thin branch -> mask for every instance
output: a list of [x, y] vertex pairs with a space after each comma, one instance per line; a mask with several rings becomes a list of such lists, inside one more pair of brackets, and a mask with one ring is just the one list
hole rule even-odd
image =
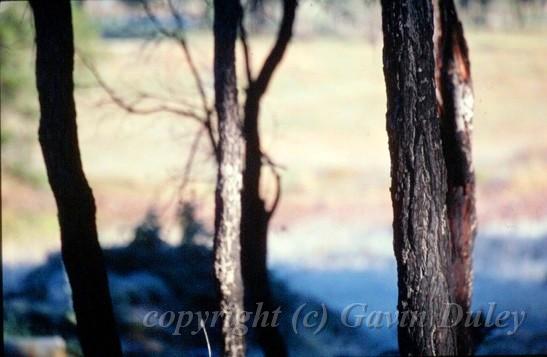
[[195, 103], [192, 103], [183, 98], [178, 97], [175, 99], [164, 96], [159, 95], [144, 91], [137, 91], [138, 96], [143, 99], [150, 99], [158, 101], [162, 101], [168, 103], [180, 104], [188, 108], [191, 108], [197, 111], [201, 110], [200, 106], [199, 108]]
[[148, 37], [144, 39], [142, 43], [139, 47], [139, 53], [143, 53], [144, 61], [148, 62], [150, 58], [150, 54], [154, 52], [147, 50], [150, 48], [157, 48], [161, 41], [161, 36], [157, 35], [156, 36]]
[[161, 23], [155, 15], [151, 9], [148, 2], [144, 0], [140, 0], [141, 4], [149, 19], [160, 33], [161, 33], [165, 36], [171, 38], [178, 38], [177, 34], [173, 32], [170, 31], [161, 25]]
[[[203, 114], [201, 115], [194, 111], [179, 109], [171, 106], [161, 105], [155, 108], [142, 109], [136, 107], [138, 102], [133, 103], [129, 103], [121, 98], [113, 89], [109, 87], [92, 66], [82, 58], [84, 64], [88, 67], [95, 77], [97, 81], [109, 95], [114, 102], [128, 112], [138, 114], [151, 114], [163, 111], [190, 117], [198, 120], [206, 129], [215, 158], [218, 162], [219, 156], [217, 141], [212, 124], [213, 110], [209, 103], [205, 89], [204, 83], [196, 66], [186, 40], [183, 34], [172, 32], [163, 26], [150, 7], [147, 1], [141, 0], [141, 4], [149, 19], [155, 27], [158, 32], [178, 43], [183, 51], [184, 56], [192, 74], [201, 102]], [[180, 27], [182, 24], [182, 18], [175, 8], [172, 2], [169, 0], [169, 7], [173, 17]]]
[[267, 220], [269, 221], [275, 212], [278, 207], [278, 205], [280, 201], [282, 192], [281, 183], [281, 176], [276, 170], [272, 168], [272, 172], [274, 175], [276, 182], [276, 193], [271, 207], [270, 208], [267, 213]]
[[[202, 105], [202, 109], [204, 113], [204, 118], [203, 123], [205, 127], [217, 162], [221, 159], [218, 150], [217, 140], [215, 137], [212, 124], [212, 116], [213, 110], [209, 103], [209, 102], [203, 81], [195, 63], [185, 37], [182, 33], [171, 32], [162, 26], [160, 22], [149, 7], [148, 3], [143, 0], [140, 0], [146, 13], [150, 20], [159, 32], [179, 44], [183, 52], [186, 61], [188, 65], [195, 83]], [[183, 29], [183, 22], [182, 18], [175, 8], [174, 4], [169, 0], [168, 3], [171, 14], [180, 28]]]
[[113, 90], [103, 79], [93, 65], [84, 58], [78, 51], [77, 53], [83, 64], [93, 75], [98, 83], [109, 96], [114, 103], [129, 113], [144, 115], [153, 114], [161, 112], [166, 112], [175, 114], [193, 119], [203, 124], [206, 119], [201, 116], [196, 112], [162, 104], [155, 107], [145, 108], [139, 108], [138, 105], [143, 98], [142, 96], [138, 96], [136, 100], [130, 101], [124, 99]]
[[272, 204], [270, 208], [267, 212], [267, 220], [269, 221], [275, 212], [277, 208], [281, 198], [282, 192], [281, 180], [281, 176], [278, 169], [283, 169], [285, 168], [277, 164], [266, 154], [262, 152], [262, 157], [266, 164], [270, 167], [271, 171], [274, 176], [276, 184], [276, 192]]
[[258, 97], [262, 96], [265, 92], [275, 70], [281, 61], [288, 45], [292, 37], [292, 31], [294, 23], [297, 4], [297, 0], [283, 0], [283, 11], [282, 20], [275, 44], [267, 57], [261, 70], [254, 83], [253, 88]]
[[178, 192], [179, 199], [181, 198], [182, 194], [188, 183], [192, 169], [193, 162], [198, 150], [200, 140], [203, 133], [205, 127], [202, 127], [197, 133], [192, 143], [188, 157], [185, 165], [183, 174], [183, 178], [179, 187]]
[[286, 167], [276, 163], [273, 160], [267, 153], [262, 152], [262, 158], [267, 165], [275, 169], [285, 170], [286, 168]]
[[[141, 0], [141, 3], [148, 17], [152, 23], [160, 33], [176, 42], [180, 45], [193, 77], [200, 97], [202, 102], [203, 110], [207, 113], [213, 112], [209, 103], [203, 83], [203, 81], [197, 68], [194, 61], [188, 46], [186, 39], [182, 33], [172, 32], [162, 26], [160, 22], [151, 9], [147, 1]], [[172, 2], [173, 1], [168, 1], [170, 12], [181, 30], [183, 27], [183, 22], [181, 16], [176, 10]]]
[[201, 99], [204, 112], [208, 115], [212, 112], [212, 109], [208, 103], [209, 103], [203, 83], [203, 81], [195, 64], [186, 42], [183, 38], [179, 38], [178, 41], [183, 51], [186, 60], [189, 66]]
[[[245, 29], [242, 22], [240, 22], [240, 39], [243, 45], [249, 83], [245, 105], [245, 118], [244, 125], [247, 140], [252, 140], [249, 138], [255, 137], [255, 141], [259, 143], [257, 129], [257, 122], [258, 118], [257, 111], [260, 101], [268, 86], [275, 70], [281, 61], [286, 51], [288, 44], [292, 37], [292, 31], [294, 23], [297, 4], [297, 0], [283, 0], [283, 14], [279, 30], [275, 44], [268, 55], [256, 79], [253, 81], [250, 69], [250, 62]], [[281, 177], [277, 170], [278, 166], [262, 151], [262, 157], [271, 169], [276, 181], [276, 193], [271, 207], [266, 214], [269, 221], [276, 210], [281, 198]], [[255, 148], [255, 150], [261, 151], [258, 143]], [[255, 114], [251, 108], [255, 108]]]
[[184, 22], [178, 11], [176, 9], [172, 1], [173, 0], [168, 0], [167, 2], [171, 13], [179, 30], [182, 31], [184, 30]]
[[207, 118], [203, 123], [206, 129], [212, 148], [212, 152], [217, 163], [220, 163], [220, 153], [217, 139], [215, 138], [214, 131], [212, 124], [212, 113], [209, 113]]
[[252, 73], [252, 64], [250, 58], [250, 53], [247, 38], [247, 34], [246, 29], [244, 23], [244, 13], [242, 10], [241, 13], [239, 27], [239, 37], [242, 44], [244, 57], [245, 66], [248, 85], [250, 87], [254, 81]]

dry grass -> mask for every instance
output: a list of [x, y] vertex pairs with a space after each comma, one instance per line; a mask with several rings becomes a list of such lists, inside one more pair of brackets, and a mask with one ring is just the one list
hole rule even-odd
[[[385, 129], [385, 98], [380, 45], [372, 46], [359, 39], [313, 38], [295, 40], [276, 75], [264, 101], [262, 111], [263, 145], [277, 162], [286, 167], [283, 177], [284, 197], [275, 221], [276, 227], [293, 223], [306, 216], [326, 214], [339, 220], [359, 220], [369, 226], [388, 226], [391, 221], [389, 194], [389, 159]], [[547, 219], [547, 65], [547, 45], [545, 33], [473, 33], [468, 34], [470, 45], [476, 100], [474, 148], [478, 181], [479, 216], [482, 222], [529, 219], [539, 221]], [[173, 216], [173, 195], [182, 170], [195, 126], [186, 120], [166, 115], [142, 117], [127, 115], [111, 104], [104, 104], [106, 97], [100, 89], [86, 87], [77, 91], [81, 146], [84, 165], [98, 201], [98, 220], [102, 242], [108, 243], [129, 237], [132, 225], [142, 217], [149, 206], [155, 204], [163, 211], [166, 222]], [[192, 83], [179, 49], [167, 44], [142, 50], [141, 42], [113, 42], [106, 44], [97, 66], [105, 78], [122, 93], [129, 95], [139, 89], [195, 100]], [[32, 250], [42, 251], [57, 246], [54, 206], [46, 188], [31, 190], [3, 176], [2, 215], [5, 259], [19, 259], [22, 251], [39, 240]], [[211, 218], [211, 191], [215, 175], [204, 144], [195, 171], [192, 197], [200, 202], [204, 217]], [[208, 35], [196, 34], [191, 37], [191, 44], [212, 97], [211, 63], [212, 41]], [[271, 38], [256, 38], [252, 43], [255, 72], [271, 42]], [[80, 84], [90, 84], [90, 77], [80, 68], [77, 79]], [[37, 146], [31, 164], [43, 171]], [[244, 77], [240, 75], [243, 94]]]

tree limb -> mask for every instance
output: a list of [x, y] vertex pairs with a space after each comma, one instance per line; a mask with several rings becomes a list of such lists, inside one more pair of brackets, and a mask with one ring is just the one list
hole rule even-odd
[[180, 184], [178, 191], [179, 198], [180, 198], [189, 181], [190, 175], [192, 168], [193, 162], [198, 150], [200, 140], [202, 135], [205, 129], [203, 126], [196, 134], [192, 143], [188, 157], [184, 167], [183, 178]]
[[172, 1], [173, 0], [168, 0], [168, 5], [172, 16], [180, 31], [178, 32], [172, 32], [162, 26], [160, 22], [151, 9], [147, 1], [141, 0], [141, 3], [145, 12], [152, 23], [160, 33], [176, 42], [181, 48], [186, 61], [188, 65], [195, 83], [202, 105], [202, 109], [204, 113], [203, 123], [207, 131], [208, 137], [214, 153], [216, 161], [219, 162], [218, 142], [215, 136], [212, 123], [213, 111], [208, 98], [203, 81], [195, 63], [183, 32], [184, 26], [182, 18], [176, 9]]
[[146, 98], [146, 95], [139, 95], [137, 99], [132, 101], [128, 101], [120, 96], [116, 91], [107, 84], [98, 72], [94, 66], [81, 55], [78, 52], [78, 56], [84, 65], [92, 74], [98, 83], [109, 96], [114, 103], [129, 113], [134, 114], [147, 115], [162, 112], [166, 112], [175, 114], [193, 119], [203, 124], [206, 120], [206, 119], [194, 111], [167, 105], [163, 104], [154, 107], [144, 108], [139, 108], [138, 105], [143, 98]]
[[243, 10], [242, 13], [239, 25], [239, 37], [242, 44], [244, 56], [245, 66], [247, 79], [249, 88], [251, 86], [253, 81], [254, 81], [252, 73], [252, 64], [250, 58], [250, 53], [247, 38], [246, 27], [245, 29], [244, 23]]
[[277, 37], [276, 41], [256, 79], [254, 82], [253, 88], [259, 97], [264, 94], [268, 86], [272, 76], [279, 63], [281, 62], [287, 47], [292, 37], [292, 32], [295, 16], [297, 4], [297, 0], [283, 0], [283, 11], [282, 20]]
[[276, 183], [276, 192], [271, 207], [267, 211], [267, 220], [269, 221], [275, 212], [278, 206], [281, 196], [282, 191], [281, 184], [281, 176], [278, 169], [284, 169], [284, 167], [275, 163], [266, 153], [262, 153], [262, 157], [266, 164], [270, 167], [271, 171], [274, 176]]
[[275, 178], [276, 184], [276, 192], [274, 198], [274, 200], [270, 208], [267, 213], [267, 220], [269, 221], [275, 212], [277, 208], [281, 198], [282, 191], [281, 180], [281, 176], [277, 170], [276, 171], [274, 167], [270, 166], [272, 172]]
[[212, 107], [208, 104], [208, 100], [202, 79], [196, 66], [190, 51], [185, 37], [182, 33], [184, 28], [182, 19], [180, 15], [176, 10], [171, 0], [168, 1], [169, 8], [172, 16], [181, 31], [179, 32], [172, 32], [165, 28], [154, 14], [147, 1], [141, 0], [141, 3], [145, 12], [152, 23], [160, 33], [176, 42], [180, 45], [193, 77], [200, 97], [201, 99], [204, 112], [208, 113], [212, 112]]

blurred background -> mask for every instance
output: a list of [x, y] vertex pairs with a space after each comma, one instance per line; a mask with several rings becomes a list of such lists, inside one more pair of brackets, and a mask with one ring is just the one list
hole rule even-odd
[[[73, 19], [77, 52], [75, 77], [80, 145], [84, 168], [97, 202], [97, 220], [100, 242], [106, 251], [116, 312], [122, 328], [125, 352], [204, 355], [203, 335], [174, 337], [165, 329], [147, 330], [142, 327], [142, 315], [153, 307], [199, 310], [213, 307], [215, 294], [209, 265], [216, 170], [206, 138], [196, 142], [198, 127], [191, 119], [163, 112], [144, 115], [133, 114], [116, 103], [116, 97], [145, 108], [162, 103], [181, 103], [191, 108], [199, 106], [200, 98], [181, 47], [159, 35], [139, 2], [107, 0], [73, 3]], [[270, 229], [268, 257], [277, 298], [289, 312], [301, 303], [326, 305], [333, 317], [350, 303], [367, 303], [371, 310], [395, 311], [397, 298], [395, 261], [392, 247], [389, 157], [385, 127], [386, 98], [382, 66], [382, 38], [379, 0], [301, 0], [298, 8], [295, 36], [264, 98], [260, 121], [263, 148], [281, 169], [282, 197]], [[503, 329], [486, 330], [477, 353], [547, 353], [547, 1], [457, 0], [470, 51], [475, 97], [473, 149], [477, 179], [478, 234], [474, 252], [474, 310], [486, 310], [493, 301], [499, 310], [524, 310], [528, 317], [514, 336]], [[39, 111], [34, 79], [33, 21], [29, 6], [24, 2], [0, 3], [2, 238], [4, 337], [23, 349], [43, 344], [68, 354], [78, 354], [67, 283], [57, 254], [60, 245], [55, 205], [48, 183], [37, 139]], [[334, 318], [324, 333], [293, 335], [288, 324], [283, 332], [294, 355], [375, 355], [397, 351], [396, 329], [350, 329], [337, 325]], [[211, 104], [213, 99], [212, 56], [212, 5], [204, 0], [174, 2], [182, 17], [188, 45]], [[258, 69], [274, 40], [280, 16], [280, 2], [272, 0], [246, 10], [249, 44], [254, 67]], [[161, 1], [148, 1], [159, 21], [169, 29], [173, 20]], [[273, 201], [273, 179], [266, 168], [263, 193]], [[240, 92], [244, 96], [245, 84], [242, 51], [238, 48]]]

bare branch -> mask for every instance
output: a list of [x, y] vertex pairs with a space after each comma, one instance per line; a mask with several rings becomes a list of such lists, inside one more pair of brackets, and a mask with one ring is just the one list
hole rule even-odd
[[155, 36], [147, 38], [144, 39], [142, 43], [139, 47], [139, 52], [143, 55], [145, 63], [146, 62], [148, 62], [151, 57], [151, 53], [153, 53], [154, 52], [147, 50], [150, 49], [157, 48], [161, 41], [162, 36], [156, 35]]
[[284, 167], [275, 163], [266, 153], [262, 153], [262, 157], [266, 164], [270, 167], [271, 171], [274, 176], [276, 184], [276, 191], [272, 205], [267, 212], [267, 219], [270, 220], [277, 208], [280, 200], [282, 192], [281, 181], [281, 176], [279, 172], [280, 168], [281, 170], [285, 169]]
[[204, 130], [206, 129], [203, 126], [196, 134], [191, 146], [189, 155], [188, 155], [183, 174], [183, 178], [178, 189], [179, 200], [182, 196], [182, 194], [188, 183], [192, 169], [193, 163], [198, 150], [200, 140]]
[[279, 169], [284, 170], [286, 169], [286, 167], [274, 162], [272, 158], [266, 153], [262, 152], [262, 158], [267, 165], [275, 169]]
[[98, 83], [110, 97], [114, 103], [129, 113], [145, 115], [158, 113], [159, 112], [164, 112], [171, 113], [190, 118], [195, 120], [203, 124], [207, 118], [204, 118], [194, 111], [161, 104], [155, 107], [143, 108], [139, 108], [138, 105], [144, 97], [139, 95], [134, 101], [128, 101], [119, 95], [109, 86], [106, 83], [92, 64], [83, 57], [78, 51], [77, 53], [82, 62], [85, 66], [93, 75]]
[[[194, 119], [202, 126], [196, 133], [189, 155], [185, 164], [183, 178], [178, 190], [179, 194], [183, 192], [189, 181], [201, 138], [205, 131], [214, 157], [218, 163], [220, 159], [214, 123], [214, 111], [209, 102], [205, 86], [194, 60], [184, 33], [184, 20], [177, 10], [172, 0], [166, 1], [172, 16], [178, 27], [173, 31], [163, 25], [159, 18], [155, 14], [147, 1], [140, 1], [147, 16], [159, 34], [173, 41], [179, 45], [190, 70], [201, 104], [193, 103], [177, 96], [176, 99], [168, 99], [163, 96], [139, 91], [135, 99], [131, 100], [124, 98], [105, 82], [93, 65], [80, 55], [81, 60], [94, 76], [97, 82], [115, 104], [129, 113], [146, 115], [161, 112], [167, 112]], [[162, 103], [152, 107], [142, 107], [142, 100], [151, 99]]]
[[179, 13], [176, 9], [172, 0], [168, 0], [168, 5], [172, 15], [179, 30], [183, 31], [184, 29], [184, 23]]
[[281, 176], [277, 170], [274, 167], [270, 166], [271, 169], [276, 181], [276, 193], [274, 197], [274, 200], [271, 207], [270, 208], [267, 212], [267, 220], [269, 221], [275, 212], [277, 208], [281, 198], [282, 191], [281, 180]]
[[209, 103], [204, 86], [203, 81], [195, 64], [190, 51], [186, 42], [184, 38], [179, 38], [178, 41], [183, 51], [186, 60], [190, 69], [200, 96], [202, 102], [203, 110], [209, 115], [212, 111], [212, 107], [207, 103]]
[[287, 47], [292, 37], [292, 32], [295, 16], [297, 4], [297, 0], [283, 0], [283, 11], [282, 20], [275, 44], [267, 57], [261, 70], [253, 86], [258, 97], [262, 96], [266, 90], [273, 74], [283, 57]]
[[154, 100], [161, 101], [168, 103], [176, 104], [185, 106], [185, 107], [193, 109], [198, 111], [202, 109], [195, 104], [196, 103], [192, 103], [184, 98], [176, 97], [178, 98], [171, 98], [164, 96], [140, 90], [136, 92], [138, 96], [143, 99], [150, 99]]
[[217, 163], [220, 163], [220, 154], [218, 146], [218, 141], [215, 137], [214, 132], [214, 130], [212, 126], [212, 113], [209, 113], [207, 118], [203, 123], [205, 127], [213, 150], [212, 151], [214, 155], [214, 157]]
[[162, 33], [165, 36], [171, 38], [178, 38], [178, 37], [176, 33], [170, 31], [161, 25], [161, 23], [155, 15], [151, 9], [148, 2], [144, 0], [140, 0], [141, 4], [149, 19], [153, 24], [156, 28], [158, 32]]
[[245, 66], [248, 85], [250, 87], [254, 81], [252, 73], [252, 66], [250, 58], [250, 53], [248, 44], [247, 37], [246, 29], [244, 25], [244, 12], [242, 11], [241, 13], [239, 27], [239, 37], [242, 44], [244, 56]]
[[[195, 64], [185, 37], [182, 32], [174, 32], [170, 31], [164, 27], [155, 15], [146, 1], [141, 0], [142, 6], [148, 17], [152, 23], [160, 33], [176, 42], [180, 45], [193, 77], [200, 97], [201, 99], [204, 112], [209, 113], [213, 111], [209, 103], [203, 82], [199, 72]], [[179, 29], [184, 29], [182, 18], [175, 8], [174, 4], [169, 0], [168, 3], [171, 14], [175, 20]]]
[[[169, 38], [175, 41], [181, 48], [192, 75], [202, 104], [203, 116], [202, 122], [206, 129], [217, 163], [220, 158], [218, 150], [217, 139], [215, 138], [212, 120], [213, 109], [209, 102], [203, 81], [195, 63], [183, 32], [172, 32], [163, 27], [158, 19], [154, 14], [147, 2], [140, 0], [146, 13], [150, 20], [159, 32]], [[183, 22], [182, 18], [176, 9], [172, 1], [168, 0], [168, 5], [172, 16], [180, 29], [183, 29]]]

